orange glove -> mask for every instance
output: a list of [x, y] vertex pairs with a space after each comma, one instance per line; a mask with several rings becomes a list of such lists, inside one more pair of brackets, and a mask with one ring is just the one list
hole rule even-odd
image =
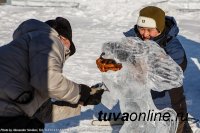
[[112, 59], [105, 59], [101, 57], [97, 59], [96, 62], [97, 66], [101, 72], [107, 72], [108, 70], [117, 71], [121, 69], [122, 68], [122, 64], [120, 63], [116, 63], [116, 61]]

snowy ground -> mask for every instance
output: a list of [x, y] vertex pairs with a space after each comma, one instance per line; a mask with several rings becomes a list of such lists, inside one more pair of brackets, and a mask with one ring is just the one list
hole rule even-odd
[[[12, 34], [15, 28], [23, 21], [30, 18], [36, 18], [44, 21], [59, 16], [68, 18], [72, 25], [73, 31], [73, 39], [77, 49], [77, 53], [66, 62], [64, 69], [65, 76], [78, 83], [84, 83], [88, 85], [92, 85], [98, 82], [101, 82], [101, 74], [97, 69], [95, 61], [99, 56], [101, 51], [101, 47], [104, 42], [112, 40], [118, 40], [123, 36], [122, 32], [126, 31], [135, 24], [138, 14], [139, 9], [150, 1], [144, 0], [142, 2], [134, 3], [128, 0], [127, 3], [116, 2], [111, 4], [104, 0], [104, 3], [102, 3], [98, 6], [94, 3], [88, 3], [85, 1], [84, 5], [79, 6], [79, 8], [61, 7], [39, 7], [7, 6], [9, 5], [0, 6], [0, 25], [1, 23], [0, 32], [0, 45], [3, 45], [12, 40]], [[172, 7], [162, 4], [161, 6], [164, 8], [168, 15], [173, 15], [177, 20], [180, 30], [179, 38], [185, 48], [188, 60], [188, 67], [185, 73], [184, 85], [186, 98], [187, 98], [188, 111], [194, 118], [200, 119], [200, 98], [199, 100], [200, 92], [200, 36], [199, 32], [200, 14], [200, 10], [191, 11], [183, 10], [185, 11], [176, 10], [176, 7]], [[70, 127], [72, 130], [80, 125], [79, 120], [83, 120], [81, 122], [84, 128], [77, 130], [80, 132], [86, 132], [90, 129], [93, 132], [97, 132], [101, 130], [96, 127], [89, 127], [86, 119], [93, 119], [93, 106], [90, 107], [86, 107], [82, 109], [82, 116], [69, 119], [70, 120], [64, 120], [56, 123], [46, 124], [46, 129], [65, 129]], [[103, 132], [109, 131], [113, 130], [112, 127], [107, 127]], [[113, 132], [118, 131], [120, 127], [115, 127]], [[158, 7], [159, 5], [159, 0], [154, 1]], [[65, 133], [69, 131], [61, 131]]]

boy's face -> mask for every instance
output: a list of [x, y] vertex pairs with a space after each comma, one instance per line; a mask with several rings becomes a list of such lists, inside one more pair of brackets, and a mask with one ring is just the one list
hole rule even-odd
[[153, 38], [158, 36], [159, 34], [160, 36], [160, 32], [155, 28], [150, 28], [142, 27], [138, 26], [138, 30], [141, 36], [144, 41], [147, 40], [149, 40]]

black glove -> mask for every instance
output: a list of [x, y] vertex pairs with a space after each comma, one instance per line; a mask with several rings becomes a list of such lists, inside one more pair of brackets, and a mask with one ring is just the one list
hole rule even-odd
[[84, 106], [91, 105], [96, 105], [100, 103], [101, 101], [101, 97], [104, 91], [103, 89], [91, 88], [89, 86], [82, 84], [79, 85], [80, 89], [80, 94], [81, 96], [79, 101], [80, 103], [82, 102]]
[[102, 95], [104, 91], [105, 90], [101, 89], [92, 88], [92, 91], [90, 91], [94, 93], [93, 94], [92, 93], [84, 104], [85, 105], [96, 105], [100, 103], [101, 103], [101, 101]]
[[91, 88], [89, 86], [82, 84], [79, 85], [80, 92], [81, 98], [80, 96], [79, 102], [81, 102], [85, 104], [88, 99], [90, 96]]

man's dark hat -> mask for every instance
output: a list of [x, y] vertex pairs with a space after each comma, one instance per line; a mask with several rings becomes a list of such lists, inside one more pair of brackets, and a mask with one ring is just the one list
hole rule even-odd
[[67, 38], [67, 40], [68, 38], [71, 44], [70, 47], [70, 56], [74, 54], [76, 51], [75, 45], [74, 44], [72, 40], [72, 29], [70, 24], [68, 20], [62, 17], [58, 17], [55, 19], [46, 21], [45, 23], [47, 24], [58, 32], [58, 34], [63, 36]]

